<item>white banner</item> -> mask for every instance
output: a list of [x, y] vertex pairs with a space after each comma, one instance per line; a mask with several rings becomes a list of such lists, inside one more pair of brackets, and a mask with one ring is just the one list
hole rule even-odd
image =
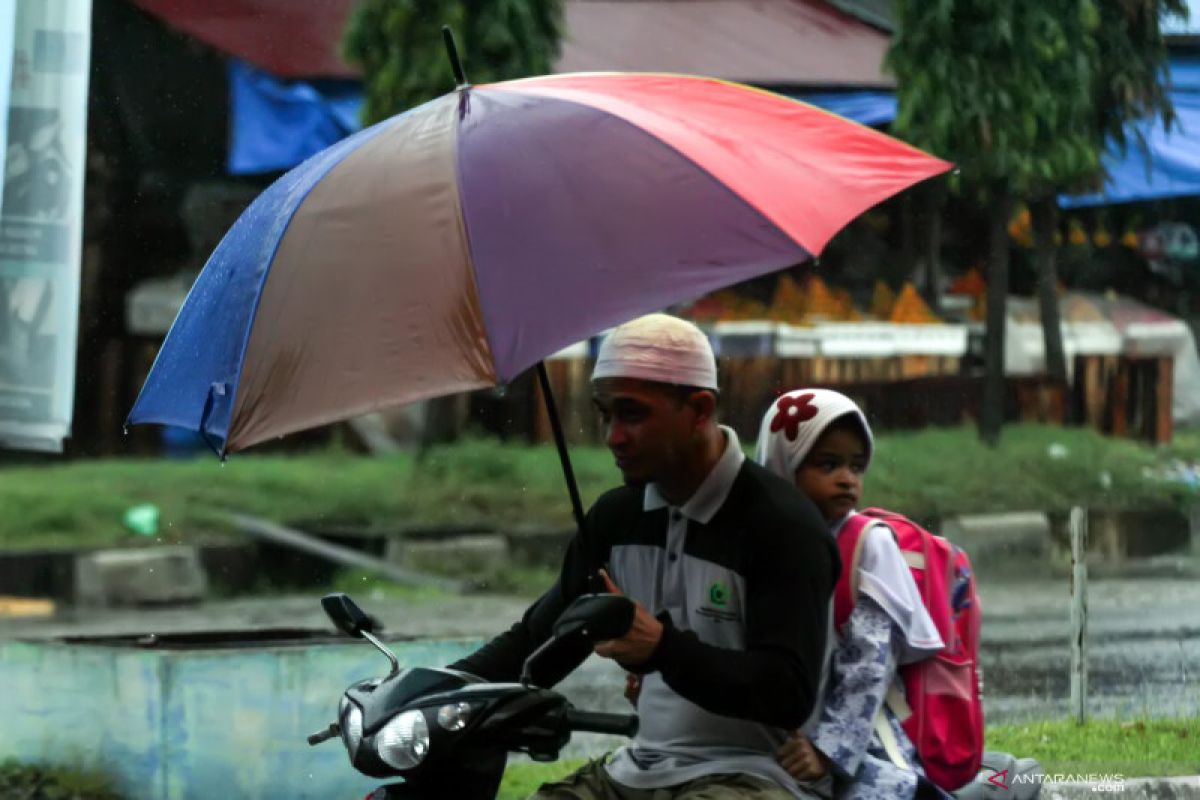
[[[7, 137], [0, 220], [0, 446], [57, 452], [69, 434], [73, 411], [86, 147], [86, 118], [91, 29], [91, 0], [17, 0], [9, 50], [0, 50], [0, 62], [11, 71], [11, 80], [0, 74], [6, 89]], [[0, 26], [12, 18], [13, 0], [0, 0]]]

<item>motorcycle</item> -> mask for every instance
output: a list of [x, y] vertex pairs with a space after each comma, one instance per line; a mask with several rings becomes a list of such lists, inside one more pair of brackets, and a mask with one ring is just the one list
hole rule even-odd
[[627, 598], [613, 594], [585, 595], [576, 599], [553, 624], [553, 636], [526, 659], [519, 683], [491, 683], [455, 670], [420, 667], [401, 669], [396, 657], [377, 637], [378, 625], [345, 594], [330, 594], [321, 600], [324, 610], [341, 633], [372, 643], [391, 663], [387, 676], [358, 682], [346, 689], [339, 704], [337, 721], [307, 739], [312, 746], [340, 737], [353, 767], [368, 777], [400, 780], [377, 788], [366, 800], [418, 800], [453, 797], [465, 800], [492, 800], [497, 794], [509, 753], [524, 753], [536, 761], [554, 761], [575, 732], [590, 732], [633, 737], [638, 729], [637, 715], [582, 711], [573, 707], [561, 694], [537, 685], [534, 677], [539, 664], [568, 648], [619, 637], [630, 628], [636, 606]]

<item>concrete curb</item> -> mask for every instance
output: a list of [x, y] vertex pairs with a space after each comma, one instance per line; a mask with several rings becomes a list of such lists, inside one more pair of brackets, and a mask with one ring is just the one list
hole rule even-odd
[[1048, 783], [1044, 785], [1040, 796], [1041, 800], [1093, 800], [1099, 796], [1113, 796], [1133, 800], [1200, 800], [1200, 775], [1187, 777], [1128, 779], [1120, 783], [1078, 782]]

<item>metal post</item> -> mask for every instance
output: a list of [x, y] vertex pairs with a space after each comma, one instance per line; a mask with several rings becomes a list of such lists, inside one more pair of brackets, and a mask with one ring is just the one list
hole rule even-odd
[[1070, 514], [1070, 532], [1072, 565], [1071, 588], [1071, 670], [1070, 675], [1071, 711], [1076, 723], [1081, 725], [1087, 720], [1087, 683], [1088, 653], [1087, 630], [1087, 576], [1086, 553], [1088, 534], [1087, 512], [1084, 508], [1074, 507]]

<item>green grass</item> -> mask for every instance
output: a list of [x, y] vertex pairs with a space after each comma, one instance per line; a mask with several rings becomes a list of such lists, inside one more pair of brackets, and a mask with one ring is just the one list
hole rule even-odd
[[1200, 719], [1125, 721], [1092, 721], [1082, 726], [1066, 721], [1046, 722], [987, 728], [987, 749], [1009, 752], [1021, 757], [1031, 756], [1039, 759], [1047, 774], [1121, 774], [1127, 777], [1157, 777], [1200, 774]]
[[[205, 456], [192, 461], [113, 459], [3, 469], [0, 474], [0, 548], [131, 545], [196, 539], [229, 533], [220, 512], [227, 508], [290, 524], [351, 525], [391, 530], [424, 525], [570, 524], [569, 507], [556, 454], [550, 446], [522, 446], [487, 440], [471, 440], [433, 451], [421, 465], [409, 454], [370, 459], [334, 449], [295, 456], [234, 455], [225, 465]], [[1087, 430], [1037, 426], [1009, 427], [998, 450], [980, 446], [972, 429], [961, 428], [881, 435], [876, 460], [868, 476], [866, 502], [895, 508], [923, 520], [950, 513], [1032, 509], [1061, 510], [1078, 503], [1098, 507], [1180, 507], [1196, 497], [1181, 485], [1152, 480], [1143, 473], [1174, 457], [1200, 458], [1200, 434], [1184, 435], [1168, 450], [1161, 451], [1124, 440], [1107, 439]], [[585, 504], [618, 480], [609, 455], [600, 447], [576, 447], [571, 451]], [[126, 508], [145, 503], [157, 504], [161, 512], [158, 537], [145, 538], [125, 530], [121, 521]], [[1062, 458], [1049, 455], [1052, 443], [1066, 448]]]
[[551, 763], [528, 763], [510, 764], [505, 773], [503, 782], [496, 800], [525, 800], [544, 783], [558, 780], [573, 772], [584, 764], [584, 760], [564, 760]]
[[[1200, 719], [1131, 721], [1093, 721], [1081, 727], [1069, 722], [1042, 722], [1010, 726], [989, 726], [987, 733], [987, 748], [1039, 759], [1048, 775], [1119, 774], [1129, 778], [1200, 774]], [[121, 800], [109, 778], [99, 771], [69, 767], [18, 764], [10, 761], [0, 765], [0, 797], [52, 798], [59, 800]], [[566, 760], [548, 764], [520, 763], [509, 765], [497, 800], [524, 800], [543, 783], [567, 776], [584, 763], [579, 760]]]
[[[1010, 726], [990, 726], [987, 730], [987, 749], [1038, 759], [1047, 774], [1070, 775], [1122, 775], [1128, 778], [1200, 774], [1200, 719], [1129, 721], [1092, 721], [1081, 727], [1069, 722], [1042, 722]], [[524, 800], [543, 783], [559, 779], [577, 769], [584, 762], [567, 760], [548, 764], [513, 763], [507, 770], [498, 800]]]
[[100, 770], [65, 765], [25, 764], [9, 760], [0, 764], [0, 798], [28, 800], [122, 800], [123, 796], [116, 790], [114, 781]]

